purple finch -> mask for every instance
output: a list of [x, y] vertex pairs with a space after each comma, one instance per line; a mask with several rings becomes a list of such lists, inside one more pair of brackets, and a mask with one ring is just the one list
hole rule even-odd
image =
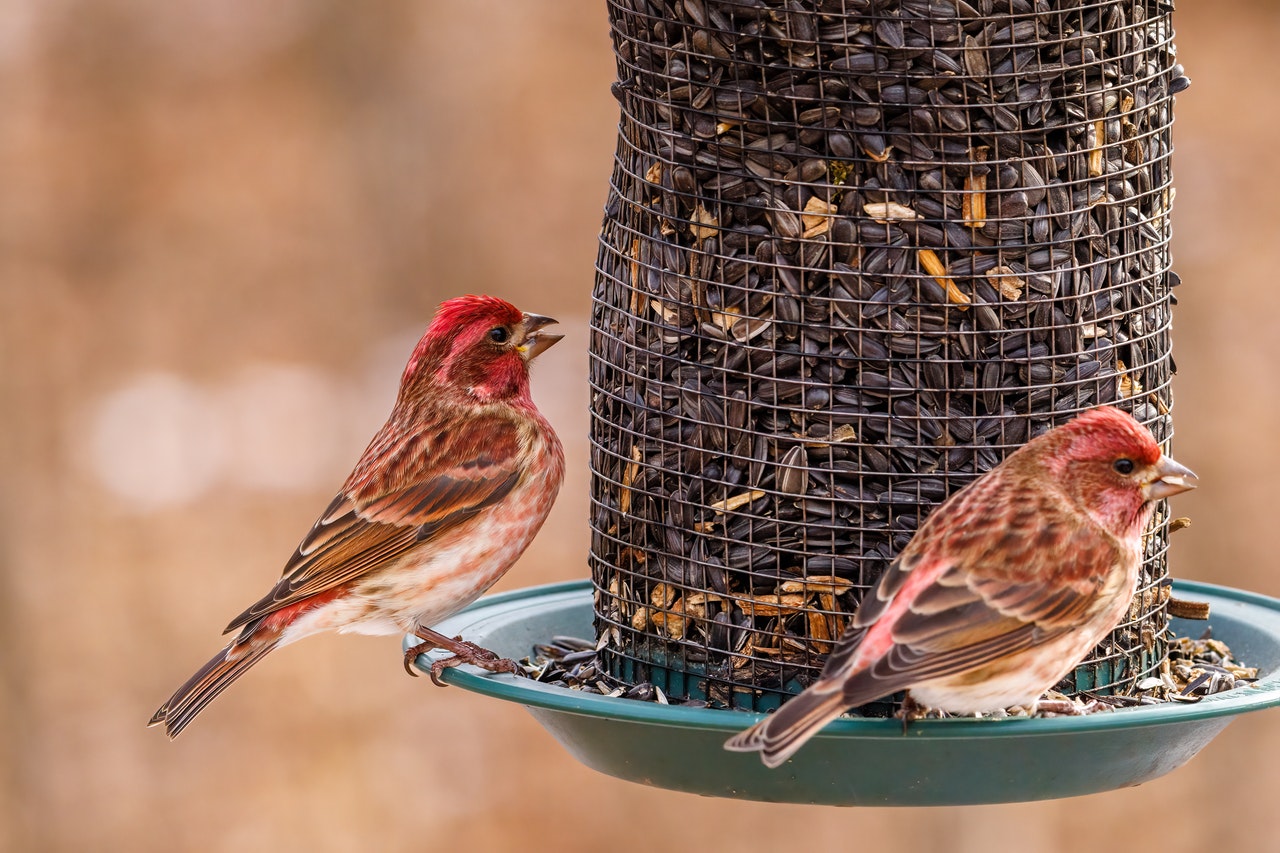
[[1196, 487], [1195, 474], [1162, 453], [1150, 432], [1118, 408], [1093, 409], [1027, 443], [993, 470], [954, 494], [934, 511], [861, 602], [846, 632], [828, 658], [820, 679], [768, 717], [725, 743], [730, 751], [759, 751], [765, 765], [776, 768], [840, 713], [905, 689], [919, 705], [955, 713], [987, 712], [1032, 703], [1067, 674], [1124, 616], [1134, 593], [1142, 556], [1142, 533], [1158, 500]]
[[149, 724], [161, 724], [175, 738], [211, 700], [273, 649], [325, 629], [370, 634], [415, 634], [425, 642], [405, 653], [406, 670], [418, 653], [439, 646], [455, 655], [432, 665], [433, 681], [444, 667], [468, 662], [493, 671], [515, 671], [515, 664], [476, 646], [432, 632], [430, 626], [464, 608], [504, 575], [533, 539], [549, 513], [564, 476], [562, 444], [531, 401], [528, 363], [563, 337], [541, 331], [555, 320], [521, 312], [505, 300], [484, 296], [466, 296], [443, 303], [410, 357], [389, 419], [373, 439], [345, 483], [286, 564], [282, 578], [265, 596], [234, 619], [225, 631], [239, 633], [156, 712]]

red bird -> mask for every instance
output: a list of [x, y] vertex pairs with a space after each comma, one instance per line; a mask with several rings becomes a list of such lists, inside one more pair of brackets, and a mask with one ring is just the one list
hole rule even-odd
[[150, 726], [163, 723], [170, 737], [176, 737], [211, 700], [273, 649], [325, 629], [370, 634], [414, 634], [425, 641], [405, 654], [406, 670], [419, 653], [439, 646], [455, 656], [432, 664], [433, 681], [445, 667], [468, 662], [491, 671], [516, 671], [516, 665], [474, 645], [440, 635], [428, 628], [471, 603], [502, 576], [528, 546], [547, 517], [564, 477], [562, 444], [530, 398], [528, 363], [563, 337], [540, 331], [556, 320], [522, 312], [503, 299], [467, 295], [443, 303], [410, 357], [389, 420], [377, 433], [337, 495], [296, 550], [275, 588], [232, 621], [225, 632], [239, 630], [234, 640], [185, 683], [151, 718]]
[[731, 751], [760, 751], [763, 764], [776, 768], [840, 713], [905, 689], [919, 705], [960, 714], [994, 711], [1011, 706], [1032, 704], [1068, 673], [1124, 616], [1134, 593], [1142, 556], [1142, 534], [1157, 501], [1197, 486], [1195, 474], [1162, 453], [1151, 432], [1117, 408], [1097, 408], [1030, 441], [993, 470], [954, 494], [932, 513], [862, 601], [847, 630], [827, 660], [820, 679], [773, 714], [725, 743]]

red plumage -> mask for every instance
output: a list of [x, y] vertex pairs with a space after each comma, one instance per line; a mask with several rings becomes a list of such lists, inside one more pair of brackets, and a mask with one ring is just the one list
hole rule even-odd
[[238, 632], [234, 640], [191, 678], [152, 717], [150, 725], [163, 724], [174, 738], [209, 702], [272, 649], [325, 629], [375, 634], [417, 633], [432, 645], [448, 648], [465, 662], [508, 671], [513, 665], [479, 648], [434, 634], [428, 628], [474, 601], [509, 569], [534, 537], [549, 512], [563, 479], [563, 449], [550, 425], [535, 408], [529, 393], [528, 363], [562, 337], [540, 331], [555, 320], [519, 311], [508, 302], [488, 296], [465, 296], [443, 303], [408, 361], [392, 413], [363, 454], [340, 491], [293, 554], [274, 588], [233, 620], [226, 630]]
[[906, 689], [923, 706], [958, 713], [984, 712], [1033, 703], [1064, 676], [1122, 619], [1134, 592], [1141, 561], [1141, 535], [1157, 500], [1196, 486], [1194, 474], [1163, 454], [1149, 431], [1120, 410], [1102, 406], [1027, 443], [990, 472], [957, 492], [930, 514], [916, 534], [864, 598], [826, 664], [820, 679], [769, 717], [729, 740], [726, 749], [761, 752], [766, 766], [780, 765], [828, 722], [847, 710]]

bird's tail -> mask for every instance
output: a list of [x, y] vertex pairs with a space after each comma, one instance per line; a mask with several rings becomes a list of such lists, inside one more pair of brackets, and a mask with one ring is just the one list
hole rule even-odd
[[147, 724], [153, 726], [163, 723], [169, 738], [176, 738], [205, 706], [269, 652], [277, 646], [277, 639], [273, 639], [248, 646], [233, 643], [228, 645], [203, 666], [160, 707]]
[[786, 702], [779, 710], [750, 728], [734, 736], [725, 743], [725, 750], [744, 752], [760, 751], [762, 763], [771, 768], [777, 767], [789, 758], [828, 722], [841, 714], [850, 705], [839, 688], [827, 692], [811, 688]]

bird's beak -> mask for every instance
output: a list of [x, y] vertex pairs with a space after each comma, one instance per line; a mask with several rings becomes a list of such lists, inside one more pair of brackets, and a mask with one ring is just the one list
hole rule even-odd
[[1151, 501], [1169, 497], [1194, 488], [1198, 485], [1198, 479], [1192, 471], [1168, 456], [1163, 456], [1154, 468], [1154, 477], [1142, 485], [1146, 501]]
[[563, 335], [539, 333], [540, 329], [559, 322], [551, 318], [535, 314], [525, 313], [521, 324], [524, 337], [518, 349], [527, 363], [562, 339]]

